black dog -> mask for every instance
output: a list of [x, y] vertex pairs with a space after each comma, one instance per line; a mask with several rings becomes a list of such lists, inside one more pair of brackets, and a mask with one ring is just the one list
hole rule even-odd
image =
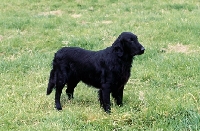
[[55, 103], [57, 110], [62, 110], [60, 99], [61, 93], [66, 83], [67, 87], [66, 92], [69, 99], [73, 98], [74, 89], [80, 81], [81, 81], [87, 84], [95, 87], [99, 89], [99, 95], [100, 105], [104, 108], [105, 112], [110, 113], [111, 110], [110, 105], [110, 92], [118, 105], [120, 106], [122, 105], [123, 93], [124, 86], [127, 82], [130, 76], [130, 71], [132, 64], [133, 58], [135, 55], [139, 55], [143, 54], [145, 49], [138, 41], [137, 36], [129, 32], [123, 32], [116, 40], [112, 45], [112, 46], [100, 51], [91, 51], [76, 47], [65, 47], [59, 50], [55, 55], [53, 62], [53, 68], [50, 73], [50, 76], [47, 91], [47, 96], [51, 93], [54, 87], [56, 89], [55, 98]]

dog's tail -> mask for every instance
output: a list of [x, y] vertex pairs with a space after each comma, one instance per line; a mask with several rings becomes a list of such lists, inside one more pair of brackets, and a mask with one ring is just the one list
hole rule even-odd
[[57, 78], [56, 73], [56, 62], [54, 58], [53, 63], [53, 68], [50, 73], [49, 83], [48, 84], [47, 91], [47, 95], [51, 94], [51, 93], [56, 85], [56, 80], [57, 80], [56, 76]]

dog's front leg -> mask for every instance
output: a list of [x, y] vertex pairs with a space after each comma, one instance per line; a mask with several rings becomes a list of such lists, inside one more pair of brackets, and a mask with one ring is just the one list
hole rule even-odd
[[122, 106], [123, 104], [122, 102], [123, 98], [123, 92], [124, 86], [121, 87], [117, 89], [113, 89], [112, 91], [112, 95], [115, 100], [115, 101], [118, 106]]
[[117, 105], [119, 106], [123, 106], [123, 101], [122, 103], [123, 99], [123, 94], [124, 86], [122, 86], [118, 91], [118, 96], [116, 100]]
[[109, 113], [107, 114], [111, 113], [111, 109], [110, 104], [111, 106], [110, 101], [110, 94], [111, 90], [110, 89], [110, 85], [108, 84], [103, 84], [102, 87], [101, 92], [102, 90], [103, 103], [103, 107], [106, 113]]

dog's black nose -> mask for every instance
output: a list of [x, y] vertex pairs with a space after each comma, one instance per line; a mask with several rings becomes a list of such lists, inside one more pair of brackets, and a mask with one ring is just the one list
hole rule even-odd
[[141, 47], [141, 50], [138, 55], [140, 55], [144, 53], [145, 49], [144, 47]]
[[142, 46], [141, 51], [145, 51], [145, 48], [143, 47]]

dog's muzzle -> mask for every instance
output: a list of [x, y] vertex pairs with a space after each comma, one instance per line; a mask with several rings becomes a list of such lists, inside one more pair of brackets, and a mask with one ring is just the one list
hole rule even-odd
[[143, 48], [142, 46], [140, 53], [141, 54], [143, 54], [145, 50], [144, 46]]
[[135, 55], [140, 55], [144, 53], [145, 49], [144, 47], [140, 47], [142, 48], [136, 52], [138, 53], [135, 53]]

